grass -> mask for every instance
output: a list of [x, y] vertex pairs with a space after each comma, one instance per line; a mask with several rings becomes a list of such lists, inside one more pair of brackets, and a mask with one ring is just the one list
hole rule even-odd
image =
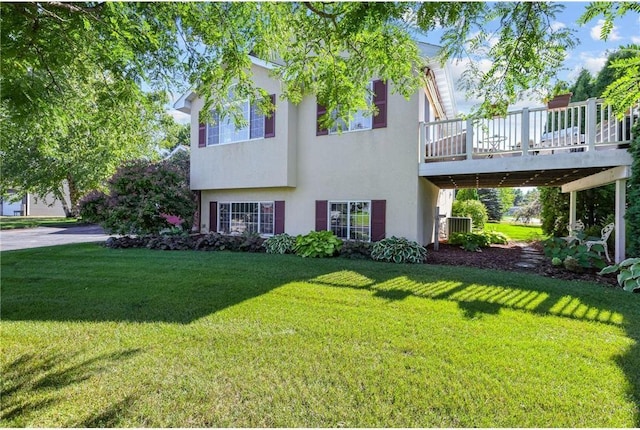
[[47, 227], [68, 227], [76, 225], [79, 221], [75, 218], [55, 217], [12, 217], [0, 216], [0, 229], [4, 230], [15, 229], [33, 228], [42, 226]]
[[539, 240], [546, 238], [542, 230], [541, 226], [537, 225], [520, 224], [503, 222], [499, 223], [489, 222], [485, 224], [484, 230], [500, 232], [508, 236], [511, 241], [522, 241], [527, 242]]
[[424, 265], [414, 266], [336, 259], [310, 259], [275, 255], [106, 249], [91, 243], [1, 253], [2, 309], [1, 331], [2, 403], [0, 426], [53, 427], [540, 427], [634, 427], [640, 425], [640, 296], [587, 283], [561, 281], [527, 274]]

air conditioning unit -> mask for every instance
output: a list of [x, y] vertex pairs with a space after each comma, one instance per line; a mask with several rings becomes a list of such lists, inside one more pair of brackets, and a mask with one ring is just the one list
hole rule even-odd
[[447, 217], [447, 233], [449, 238], [452, 233], [467, 233], [472, 231], [472, 219], [469, 217]]

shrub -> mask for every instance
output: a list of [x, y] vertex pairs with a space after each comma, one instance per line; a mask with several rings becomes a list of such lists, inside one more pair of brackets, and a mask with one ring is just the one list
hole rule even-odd
[[281, 254], [292, 253], [296, 242], [296, 238], [285, 233], [281, 234], [275, 235], [265, 240], [263, 244], [265, 248], [267, 253], [272, 254]]
[[453, 202], [452, 211], [452, 216], [467, 217], [472, 217], [473, 227], [480, 230], [484, 228], [484, 224], [488, 221], [488, 217], [486, 208], [482, 202], [475, 200], [457, 200]]
[[340, 257], [351, 259], [370, 259], [373, 245], [371, 242], [357, 241], [345, 241], [340, 251]]
[[478, 231], [480, 232], [458, 233], [452, 233], [448, 241], [451, 245], [459, 245], [464, 249], [468, 251], [481, 251], [481, 248], [487, 247], [491, 244], [504, 244], [508, 243], [508, 238], [502, 233], [494, 231]]
[[618, 272], [617, 277], [618, 284], [626, 291], [633, 292], [640, 292], [640, 258], [629, 258], [616, 265], [611, 265], [604, 268], [598, 273], [601, 275]]
[[[605, 250], [600, 244], [595, 244], [589, 251], [586, 245], [576, 242], [568, 243], [565, 239], [553, 237], [543, 241], [543, 248], [545, 255], [553, 261], [556, 257], [561, 260], [567, 270], [575, 271], [576, 265], [583, 269], [590, 269], [594, 268], [601, 269], [606, 266], [603, 257], [599, 254]], [[566, 261], [569, 256], [571, 258], [568, 263]], [[572, 259], [576, 259], [575, 263]]]
[[244, 233], [241, 235], [228, 235], [212, 232], [194, 241], [194, 250], [211, 251], [221, 251], [244, 252], [252, 252], [257, 253], [266, 251], [263, 245], [265, 240], [256, 233]]
[[84, 220], [100, 224], [107, 232], [125, 235], [157, 234], [163, 229], [180, 226], [186, 231], [190, 230], [193, 217], [197, 207], [195, 195], [189, 188], [189, 180], [188, 155], [183, 155], [156, 163], [143, 160], [131, 162], [120, 168], [108, 181], [108, 193], [92, 192], [80, 202], [80, 214]]
[[403, 238], [393, 236], [390, 238], [386, 238], [375, 243], [372, 248], [371, 257], [373, 260], [400, 263], [423, 263], [426, 257], [427, 252], [425, 248], [416, 242]]
[[332, 231], [313, 231], [305, 235], [301, 235], [297, 236], [294, 248], [295, 253], [303, 257], [332, 257], [342, 248], [342, 240], [336, 237]]

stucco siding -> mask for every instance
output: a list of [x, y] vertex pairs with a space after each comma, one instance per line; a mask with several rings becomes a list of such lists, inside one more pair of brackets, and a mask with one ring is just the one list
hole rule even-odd
[[295, 143], [292, 139], [291, 121], [295, 124], [295, 106], [288, 102], [280, 99], [280, 84], [268, 76], [268, 71], [258, 66], [253, 66], [254, 77], [257, 85], [276, 97], [275, 137], [201, 147], [198, 147], [198, 134], [199, 114], [204, 103], [201, 99], [196, 99], [192, 104], [191, 131], [191, 185], [193, 189], [216, 189], [296, 186], [295, 151]]

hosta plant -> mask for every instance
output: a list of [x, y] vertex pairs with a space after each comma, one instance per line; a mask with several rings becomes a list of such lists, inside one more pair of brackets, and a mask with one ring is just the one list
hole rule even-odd
[[640, 292], [640, 258], [629, 258], [618, 264], [607, 266], [598, 273], [601, 275], [618, 272], [617, 277], [618, 284], [625, 290], [631, 292]]
[[296, 242], [296, 238], [286, 233], [275, 235], [266, 239], [263, 245], [266, 249], [266, 252], [270, 254], [284, 254], [293, 252], [294, 247]]
[[305, 235], [300, 235], [296, 237], [296, 243], [294, 247], [294, 250], [297, 255], [304, 257], [331, 257], [340, 251], [342, 244], [342, 240], [334, 235], [333, 231], [313, 231]]
[[427, 253], [426, 249], [415, 241], [410, 241], [405, 238], [400, 238], [394, 236], [381, 240], [375, 243], [372, 248], [371, 257], [374, 260], [401, 263], [420, 263], [424, 262]]

